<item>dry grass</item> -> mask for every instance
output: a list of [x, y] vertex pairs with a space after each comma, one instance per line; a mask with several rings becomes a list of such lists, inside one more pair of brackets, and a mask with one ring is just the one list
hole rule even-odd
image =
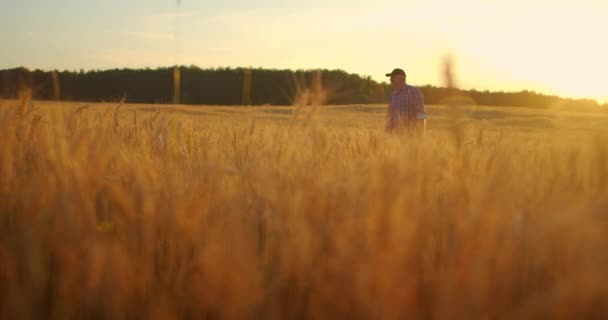
[[[492, 119], [474, 123], [456, 140], [447, 120], [429, 128], [424, 144], [401, 137], [387, 137], [380, 131], [383, 114], [367, 108], [360, 114], [332, 108], [315, 116], [295, 116], [285, 108], [267, 108], [244, 112], [237, 108], [161, 109], [157, 112], [144, 106], [88, 107], [53, 105], [31, 109], [8, 101], [0, 110], [0, 318], [5, 319], [191, 319], [339, 319], [581, 319], [608, 318], [608, 149], [605, 132], [573, 126], [570, 131], [540, 127], [504, 126]], [[441, 107], [430, 107], [437, 119], [445, 118]]]

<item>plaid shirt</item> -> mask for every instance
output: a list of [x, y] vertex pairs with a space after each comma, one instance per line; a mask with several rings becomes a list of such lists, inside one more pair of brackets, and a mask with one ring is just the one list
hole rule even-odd
[[386, 130], [389, 131], [399, 127], [405, 127], [413, 124], [416, 119], [416, 115], [419, 113], [424, 113], [424, 99], [422, 94], [418, 88], [406, 84], [404, 87], [399, 90], [394, 90], [391, 95], [387, 115], [387, 121]]

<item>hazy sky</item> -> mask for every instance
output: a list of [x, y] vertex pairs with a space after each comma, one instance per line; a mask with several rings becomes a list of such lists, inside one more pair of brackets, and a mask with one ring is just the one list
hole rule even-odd
[[458, 0], [376, 0], [372, 1], [342, 0], [325, 1], [261, 0], [182, 0], [178, 7], [176, 0], [1, 0], [0, 5], [0, 68], [21, 66], [45, 69], [81, 69], [170, 66], [176, 63], [204, 67], [232, 66], [283, 68], [337, 68], [385, 81], [383, 74], [398, 66], [407, 70], [409, 83], [441, 85], [441, 60], [449, 53], [453, 55], [458, 83], [463, 87], [496, 90], [515, 90], [528, 89], [567, 96], [596, 98], [608, 102], [608, 46], [605, 39], [608, 28], [608, 0]]

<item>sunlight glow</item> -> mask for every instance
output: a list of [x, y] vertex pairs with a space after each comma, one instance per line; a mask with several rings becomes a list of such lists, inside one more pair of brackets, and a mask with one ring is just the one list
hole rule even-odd
[[[354, 1], [337, 0], [330, 2], [312, 0], [305, 3], [279, 0], [261, 0], [242, 3], [231, 0], [220, 3], [181, 0], [179, 15], [175, 10], [175, 2], [146, 4], [141, 0], [127, 4], [114, 0], [101, 4], [88, 4], [92, 7], [87, 15], [62, 17], [60, 11], [73, 5], [71, 0], [59, 0], [45, 11], [25, 2], [18, 10], [0, 3], [0, 22], [18, 26], [16, 31], [8, 35], [8, 27], [1, 31], [8, 41], [6, 47], [0, 54], [0, 68], [23, 66], [30, 68], [62, 69], [169, 66], [175, 64], [175, 24], [179, 20], [180, 64], [210, 67], [318, 68], [339, 69], [370, 76], [379, 81], [385, 81], [384, 73], [398, 66], [407, 70], [409, 83], [441, 85], [441, 60], [448, 52], [454, 56], [460, 86], [464, 88], [512, 91], [531, 90], [570, 97], [588, 97], [608, 102], [608, 85], [603, 80], [608, 71], [608, 48], [602, 36], [608, 28], [608, 2], [601, 0], [528, 0], [498, 1], [466, 0], [461, 1], [433, 0], [416, 2], [396, 0]], [[9, 16], [19, 16], [22, 21], [15, 24]], [[120, 5], [121, 11], [110, 10]]]

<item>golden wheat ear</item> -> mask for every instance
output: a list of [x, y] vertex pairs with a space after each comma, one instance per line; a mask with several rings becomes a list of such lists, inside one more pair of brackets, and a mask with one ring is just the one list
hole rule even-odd
[[32, 89], [29, 87], [25, 87], [20, 90], [18, 94], [19, 106], [19, 112], [21, 115], [25, 115], [27, 113], [31, 106], [32, 96]]

